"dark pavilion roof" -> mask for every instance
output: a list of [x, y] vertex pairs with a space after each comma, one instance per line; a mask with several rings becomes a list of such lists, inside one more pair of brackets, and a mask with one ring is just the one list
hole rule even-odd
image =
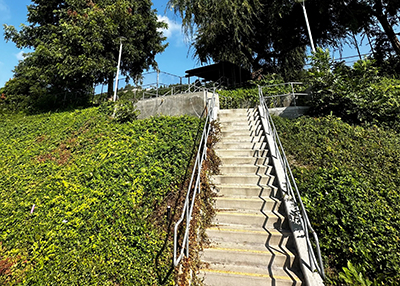
[[225, 86], [235, 86], [240, 85], [251, 79], [251, 73], [247, 70], [237, 65], [225, 61], [221, 61], [221, 62], [214, 64], [193, 69], [185, 71], [186, 77], [190, 77], [195, 76], [203, 79], [207, 81], [220, 82]]

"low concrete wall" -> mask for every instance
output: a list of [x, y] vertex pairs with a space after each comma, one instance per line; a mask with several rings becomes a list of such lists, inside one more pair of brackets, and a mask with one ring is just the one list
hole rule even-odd
[[204, 109], [205, 105], [205, 97], [204, 92], [197, 92], [199, 93], [182, 94], [148, 99], [142, 100], [136, 103], [136, 107], [140, 112], [139, 119], [147, 118], [151, 116], [160, 115], [178, 116], [188, 114], [186, 115], [190, 115], [200, 117]]
[[[184, 94], [180, 94], [169, 96], [147, 99], [136, 102], [136, 107], [140, 112], [139, 119], [147, 118], [151, 116], [159, 115], [178, 116], [185, 115], [189, 115], [199, 117], [201, 116], [203, 112], [206, 105], [207, 99], [212, 97], [212, 93], [203, 91], [201, 92]], [[219, 107], [218, 97], [216, 93], [217, 98], [216, 99]]]
[[274, 108], [269, 109], [270, 114], [277, 116], [288, 118], [292, 118], [291, 119], [299, 117], [306, 114], [310, 107], [306, 106], [288, 106], [290, 107]]

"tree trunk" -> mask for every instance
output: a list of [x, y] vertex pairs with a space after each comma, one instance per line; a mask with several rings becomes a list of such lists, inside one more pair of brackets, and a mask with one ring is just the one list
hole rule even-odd
[[398, 56], [400, 56], [400, 42], [395, 33], [392, 26], [390, 25], [386, 16], [383, 12], [383, 8], [381, 0], [376, 0], [374, 7], [375, 9], [375, 14], [378, 20], [382, 26], [386, 35], [391, 43], [393, 48]]
[[108, 98], [112, 100], [113, 96], [113, 92], [114, 92], [113, 88], [114, 80], [113, 76], [110, 75], [108, 79], [108, 91], [107, 89]]

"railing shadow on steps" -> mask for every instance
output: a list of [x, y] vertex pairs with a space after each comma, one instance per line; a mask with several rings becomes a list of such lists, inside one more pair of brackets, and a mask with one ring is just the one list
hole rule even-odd
[[[254, 121], [254, 123], [249, 123], [252, 143], [259, 135], [261, 137], [254, 142], [264, 143], [257, 148], [252, 148], [253, 150], [260, 149], [261, 152], [260, 157], [256, 157], [254, 164], [257, 168], [255, 173], [259, 178], [256, 185], [260, 188], [260, 192], [258, 196], [263, 202], [260, 211], [266, 217], [262, 228], [265, 232], [267, 236], [264, 246], [272, 255], [267, 267], [268, 273], [272, 280], [272, 285], [278, 285], [274, 268], [274, 261], [278, 258], [277, 254], [286, 256], [283, 266], [283, 270], [292, 281], [293, 285], [297, 285], [298, 279], [303, 276], [299, 272], [299, 268], [294, 265], [300, 265], [298, 261], [298, 256], [293, 256], [295, 246], [294, 241], [288, 242], [293, 237], [288, 233], [289, 226], [286, 219], [282, 215], [284, 212], [284, 207], [278, 194], [278, 189], [274, 181], [275, 176], [273, 173], [273, 168], [268, 159], [270, 155], [267, 149], [264, 131], [258, 112], [256, 108], [252, 108], [253, 112], [248, 112], [248, 122]], [[263, 212], [266, 208], [271, 212], [271, 214], [276, 216], [277, 220], [274, 224], [274, 230], [282, 234], [278, 242], [268, 226], [269, 215]], [[265, 177], [270, 177], [266, 183], [261, 183], [261, 179]], [[258, 158], [264, 158], [264, 162], [260, 164]], [[264, 195], [265, 188], [269, 188], [268, 194]], [[264, 197], [268, 197], [269, 203]], [[271, 242], [273, 240], [276, 242]]]
[[[216, 119], [216, 94], [214, 89], [212, 93], [212, 97], [207, 99], [206, 108], [206, 116], [202, 135], [200, 141], [188, 188], [181, 216], [175, 224], [174, 229], [174, 238], [173, 261], [175, 267], [179, 265], [184, 256], [189, 257], [189, 245], [190, 223], [192, 218], [192, 214], [197, 194], [201, 192], [200, 185], [200, 175], [203, 162], [206, 158], [207, 150], [207, 141], [211, 128], [211, 122]], [[183, 237], [179, 236], [183, 233]]]
[[[322, 279], [325, 279], [325, 275], [319, 244], [318, 236], [312, 227], [298, 189], [292, 172], [271, 116], [268, 109], [266, 98], [263, 93], [263, 87], [259, 86], [259, 101], [260, 99], [259, 111], [263, 127], [266, 134], [270, 151], [279, 182], [279, 186], [282, 192], [284, 202], [286, 205], [287, 214], [290, 221], [290, 226], [294, 235], [303, 236], [306, 241], [301, 245], [307, 249], [300, 250], [299, 242], [296, 240], [297, 250], [301, 261], [302, 271], [309, 285], [322, 285]], [[302, 251], [306, 251], [308, 257], [301, 257]], [[307, 277], [307, 273], [303, 272], [310, 272], [312, 277]], [[314, 240], [314, 244], [311, 242], [310, 233]], [[315, 278], [316, 271], [321, 277]]]

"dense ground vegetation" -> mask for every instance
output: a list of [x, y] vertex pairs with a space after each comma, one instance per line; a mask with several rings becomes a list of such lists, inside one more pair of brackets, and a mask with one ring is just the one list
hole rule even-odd
[[368, 125], [375, 124], [400, 130], [400, 80], [392, 75], [387, 75], [384, 70], [376, 66], [375, 61], [369, 59], [359, 60], [351, 67], [347, 66], [342, 63], [335, 63], [331, 58], [328, 51], [318, 49], [312, 58], [313, 67], [308, 71], [309, 76], [307, 81], [312, 95], [312, 100], [308, 102], [312, 108], [312, 114], [316, 116], [332, 114], [340, 117], [347, 122], [351, 123]]
[[310, 102], [313, 117], [303, 117], [293, 121], [276, 118], [278, 129], [287, 153], [294, 168], [294, 173], [311, 219], [319, 236], [329, 279], [327, 283], [331, 285], [399, 285], [400, 225], [399, 191], [400, 181], [400, 150], [399, 120], [400, 102], [400, 80], [387, 76], [375, 66], [373, 61], [368, 59], [359, 61], [352, 67], [333, 63], [328, 53], [318, 50], [313, 59], [313, 67], [309, 72], [310, 76], [308, 82], [312, 98]]
[[[339, 281], [338, 274], [349, 260], [356, 268], [356, 272], [362, 274], [365, 282], [367, 277], [378, 285], [400, 285], [400, 264], [399, 260], [400, 250], [400, 210], [399, 203], [400, 169], [398, 165], [400, 161], [400, 135], [392, 130], [385, 130], [376, 126], [367, 128], [349, 125], [334, 115], [317, 118], [303, 117], [293, 121], [275, 118], [286, 152], [290, 157], [296, 178], [310, 217], [319, 236], [326, 267], [332, 285], [338, 285]], [[354, 282], [345, 285], [364, 285], [357, 282], [355, 272], [353, 271]]]
[[[264, 75], [261, 80], [249, 82], [247, 86], [239, 88], [232, 88], [224, 90], [218, 90], [220, 103], [220, 107], [228, 109], [235, 108], [248, 108], [257, 106], [259, 102], [259, 88], [261, 86], [264, 96], [281, 95], [288, 94], [293, 92], [305, 92], [308, 86], [306, 83], [298, 85], [294, 83], [293, 88], [289, 85], [286, 85], [283, 77], [277, 74]], [[266, 101], [269, 102], [269, 107], [276, 107], [281, 106], [281, 102], [282, 98], [277, 98]], [[299, 102], [300, 104], [304, 104], [304, 102]]]
[[199, 119], [188, 117], [157, 117], [120, 124], [110, 118], [100, 107], [68, 112], [30, 116], [8, 115], [1, 116], [0, 137], [0, 258], [0, 284], [45, 285], [157, 285], [173, 283], [172, 252], [166, 210], [168, 205], [172, 206], [173, 211], [192, 152], [197, 131], [201, 124]]

